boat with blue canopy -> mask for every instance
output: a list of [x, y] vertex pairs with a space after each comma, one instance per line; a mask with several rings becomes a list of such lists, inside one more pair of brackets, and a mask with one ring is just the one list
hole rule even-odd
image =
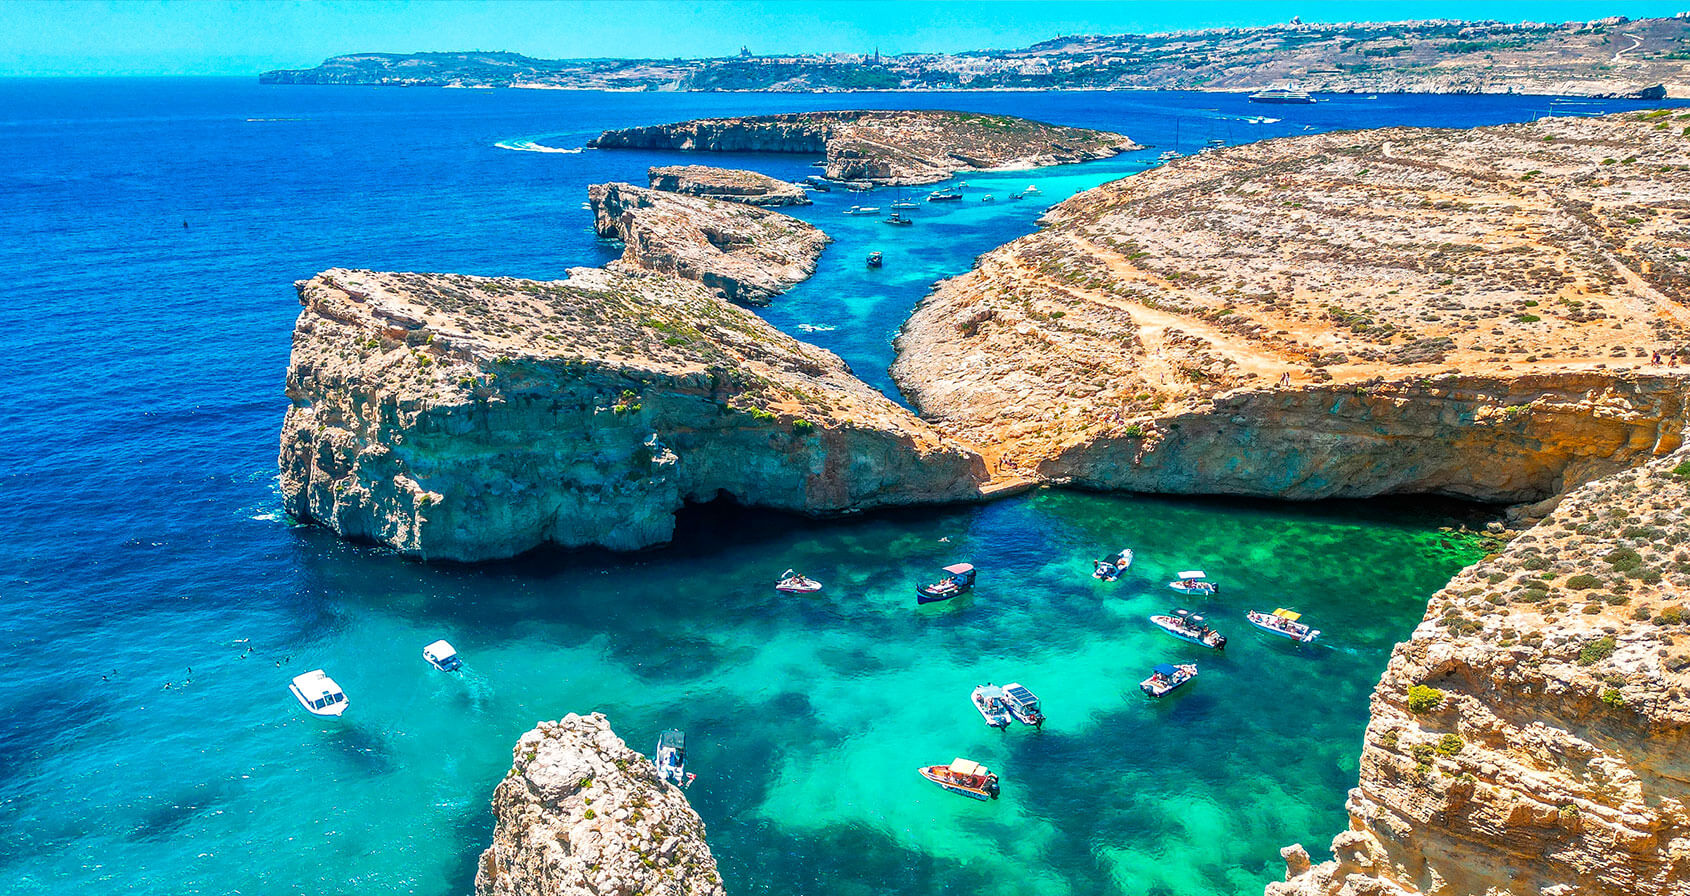
[[1150, 698], [1159, 698], [1184, 685], [1198, 674], [1196, 663], [1171, 664], [1163, 663], [1154, 667], [1152, 675], [1140, 684], [1141, 690]]

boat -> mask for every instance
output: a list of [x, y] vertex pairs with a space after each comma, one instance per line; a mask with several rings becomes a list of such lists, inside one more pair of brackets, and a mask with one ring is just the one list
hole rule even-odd
[[1032, 196], [1041, 195], [1042, 191], [1034, 184], [1030, 184], [1022, 191], [1024, 195]]
[[685, 738], [683, 733], [676, 729], [668, 729], [661, 734], [653, 760], [660, 779], [683, 788], [690, 785], [697, 775], [685, 772]]
[[982, 202], [991, 202], [995, 201], [993, 194], [984, 194], [981, 199]]
[[894, 211], [888, 218], [884, 220], [884, 223], [895, 226], [909, 226], [914, 224], [913, 220]]
[[1249, 95], [1247, 99], [1251, 102], [1274, 104], [1311, 104], [1316, 101], [1306, 92], [1288, 86], [1265, 89]]
[[1227, 639], [1218, 632], [1209, 627], [1203, 616], [1194, 614], [1186, 609], [1177, 609], [1166, 615], [1154, 615], [1149, 617], [1152, 622], [1170, 634], [1185, 641], [1218, 650], [1224, 648]]
[[1180, 571], [1178, 580], [1168, 584], [1170, 588], [1192, 595], [1212, 596], [1218, 592], [1218, 584], [1206, 580], [1205, 573], [1200, 570]]
[[918, 603], [926, 603], [946, 600], [971, 591], [976, 577], [976, 570], [970, 563], [960, 563], [944, 567], [943, 571], [948, 575], [938, 582], [917, 587]]
[[960, 191], [953, 188], [931, 192], [928, 196], [927, 201], [931, 202], [960, 201], [963, 197]]
[[462, 661], [453, 647], [446, 641], [442, 639], [434, 642], [424, 647], [422, 652], [425, 660], [436, 669], [446, 672], [456, 671], [462, 667]]
[[1161, 153], [1158, 158], [1162, 161], [1170, 161], [1181, 157], [1182, 153], [1177, 150], [1170, 149]]
[[1105, 581], [1113, 581], [1128, 569], [1133, 561], [1134, 555], [1130, 549], [1123, 549], [1115, 555], [1104, 559], [1094, 561], [1093, 577]]
[[1182, 686], [1196, 676], [1198, 671], [1195, 663], [1171, 664], [1164, 663], [1154, 667], [1152, 675], [1140, 684], [1141, 690], [1150, 698], [1159, 698]]
[[853, 205], [843, 213], [850, 215], [859, 216], [868, 215], [876, 215], [881, 210], [877, 207], [866, 207]]
[[1045, 717], [1042, 713], [1039, 700], [1029, 689], [1017, 683], [1011, 683], [1003, 687], [1006, 705], [1011, 715], [1017, 720], [1025, 724], [1041, 728]]
[[866, 262], [868, 267], [873, 268], [878, 268], [882, 266], [883, 262], [882, 252], [876, 251], [868, 254]]
[[806, 188], [818, 192], [831, 192], [831, 187], [822, 176], [812, 175], [804, 178], [802, 184]]
[[822, 584], [789, 568], [782, 575], [776, 586], [776, 590], [787, 593], [812, 593], [822, 590]]
[[290, 690], [303, 707], [314, 715], [327, 718], [339, 718], [350, 704], [343, 690], [320, 668], [292, 678]]
[[1023, 199], [1025, 194], [1021, 192], [1014, 192], [1009, 195], [1009, 199], [1013, 201]]
[[977, 687], [972, 691], [971, 700], [986, 722], [988, 726], [1001, 729], [1007, 727], [1012, 719], [1004, 694], [1005, 689], [988, 683]]
[[1247, 618], [1250, 623], [1269, 633], [1301, 643], [1310, 643], [1320, 635], [1320, 631], [1299, 622], [1301, 614], [1284, 608], [1278, 608], [1270, 614], [1253, 611], [1247, 612]]
[[949, 764], [921, 767], [918, 771], [923, 777], [949, 791], [981, 800], [996, 800], [999, 796], [999, 784], [997, 776], [986, 767], [970, 760], [958, 757]]
[[891, 203], [890, 208], [897, 210], [911, 210], [919, 208], [919, 203], [911, 200], [905, 200], [901, 199]]

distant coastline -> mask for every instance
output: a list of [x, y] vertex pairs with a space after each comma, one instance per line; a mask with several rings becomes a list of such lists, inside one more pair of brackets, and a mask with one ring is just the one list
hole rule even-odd
[[755, 55], [745, 48], [739, 56], [701, 59], [540, 59], [509, 52], [357, 53], [333, 57], [313, 68], [264, 72], [260, 83], [294, 85], [409, 86], [687, 92], [997, 92], [1055, 90], [1189, 90], [1243, 93], [1286, 82], [1317, 93], [1519, 94], [1651, 99], [1690, 96], [1690, 18], [1611, 19], [1553, 24], [1445, 21], [1284, 25], [1151, 34], [1062, 37], [1023, 48], [950, 54]]

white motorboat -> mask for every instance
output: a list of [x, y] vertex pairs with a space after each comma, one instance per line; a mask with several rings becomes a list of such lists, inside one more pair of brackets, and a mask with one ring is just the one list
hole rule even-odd
[[1029, 184], [1022, 192], [1025, 195], [1032, 196], [1041, 195], [1041, 192], [1037, 186], [1033, 184]]
[[1094, 561], [1093, 577], [1105, 581], [1114, 581], [1131, 566], [1134, 558], [1133, 552], [1129, 549], [1123, 549], [1115, 555], [1101, 560]]
[[1300, 643], [1310, 643], [1319, 636], [1320, 632], [1298, 621], [1302, 614], [1283, 608], [1277, 608], [1271, 615], [1252, 610], [1247, 613], [1247, 621], [1264, 631]]
[[988, 726], [996, 728], [1005, 728], [1010, 724], [1011, 714], [1005, 700], [1004, 689], [988, 683], [976, 687], [973, 691], [971, 697], [973, 703], [984, 719]]
[[874, 207], [852, 206], [844, 212], [844, 214], [856, 216], [873, 215], [877, 215], [880, 211], [879, 207]]
[[1227, 639], [1217, 631], [1209, 627], [1205, 618], [1186, 609], [1176, 609], [1169, 615], [1152, 615], [1149, 620], [1170, 634], [1185, 641], [1218, 650], [1224, 648]]
[[822, 590], [822, 584], [788, 568], [774, 587], [779, 591], [787, 593], [812, 593]]
[[676, 729], [668, 729], [661, 734], [653, 761], [660, 779], [683, 788], [689, 786], [697, 776], [685, 771], [686, 750], [684, 733]]
[[1181, 664], [1160, 664], [1154, 667], [1152, 675], [1141, 683], [1141, 689], [1148, 697], [1159, 698], [1182, 686], [1196, 676], [1198, 672], [1195, 662]]
[[1024, 686], [1013, 682], [1004, 686], [1003, 691], [1006, 705], [1011, 715], [1024, 724], [1042, 728], [1045, 717], [1041, 709], [1039, 698]]
[[450, 672], [456, 671], [462, 667], [462, 661], [453, 646], [443, 639], [434, 642], [423, 648], [423, 656], [426, 661], [435, 668], [441, 671]]
[[1218, 592], [1218, 584], [1206, 580], [1206, 574], [1200, 570], [1181, 571], [1176, 581], [1169, 583], [1169, 587], [1175, 590], [1189, 595], [1212, 596]]
[[319, 717], [339, 718], [350, 704], [343, 690], [321, 668], [297, 676], [290, 682], [290, 690], [303, 707], [309, 712]]

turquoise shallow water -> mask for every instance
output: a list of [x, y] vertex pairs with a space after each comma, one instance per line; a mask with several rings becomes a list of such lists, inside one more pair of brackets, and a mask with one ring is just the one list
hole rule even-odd
[[[1319, 846], [1341, 827], [1370, 687], [1432, 592], [1476, 550], [1437, 532], [1451, 511], [1417, 504], [1296, 506], [1041, 493], [982, 507], [811, 523], [718, 508], [693, 514], [675, 547], [628, 556], [547, 555], [481, 568], [422, 565], [288, 524], [277, 509], [274, 458], [294, 300], [290, 282], [334, 265], [550, 277], [612, 257], [580, 208], [589, 182], [639, 179], [666, 154], [524, 152], [498, 146], [525, 137], [572, 149], [601, 128], [717, 114], [844, 106], [958, 107], [1119, 129], [1146, 143], [1183, 146], [1379, 124], [1476, 124], [1619, 106], [1512, 97], [1338, 99], [1254, 125], [1242, 98], [1178, 93], [784, 96], [269, 88], [220, 80], [0, 82], [0, 266], [15, 283], [0, 317], [10, 391], [0, 437], [0, 644], [9, 663], [0, 684], [0, 889], [20, 893], [465, 893], [492, 826], [486, 803], [517, 737], [540, 719], [600, 709], [638, 750], [671, 724], [687, 729], [698, 783], [691, 792], [733, 893], [1245, 893], [1279, 874], [1277, 847], [1295, 840]], [[765, 312], [778, 325], [832, 348], [884, 389], [889, 337], [934, 278], [966, 270], [975, 254], [1026, 232], [1044, 204], [1147, 164], [1154, 151], [1083, 166], [969, 178], [1001, 201], [922, 210], [906, 232], [839, 212], [861, 198], [834, 192], [801, 213], [836, 236], [818, 274]], [[1146, 704], [1134, 687], [1151, 664], [1193, 653], [1143, 620], [1176, 604], [1167, 577], [1201, 565], [1228, 587], [1205, 607], [1234, 640], [1179, 697]], [[1044, 696], [1053, 721], [1041, 732], [987, 730], [967, 700], [973, 684], [1015, 678]], [[915, 776], [914, 767], [959, 755], [985, 761], [1003, 773], [1005, 798], [988, 806], [945, 794]], [[353, 708], [339, 725], [307, 719], [285, 691], [290, 676], [321, 665], [348, 687]], [[1329, 637], [1311, 649], [1260, 640], [1240, 618], [1245, 608], [1300, 607]], [[917, 609], [911, 588], [962, 558], [983, 568], [979, 592], [955, 603]], [[1089, 578], [1089, 560], [1125, 545], [1140, 554], [1130, 578], [1110, 586]], [[431, 672], [419, 650], [444, 636], [469, 659], [462, 680]], [[768, 586], [789, 565], [828, 583], [821, 597], [781, 598]], [[787, 177], [810, 172], [804, 158], [734, 160]], [[1003, 195], [1032, 181], [1045, 197], [1012, 204]], [[863, 268], [869, 249], [887, 252], [886, 269]]]

